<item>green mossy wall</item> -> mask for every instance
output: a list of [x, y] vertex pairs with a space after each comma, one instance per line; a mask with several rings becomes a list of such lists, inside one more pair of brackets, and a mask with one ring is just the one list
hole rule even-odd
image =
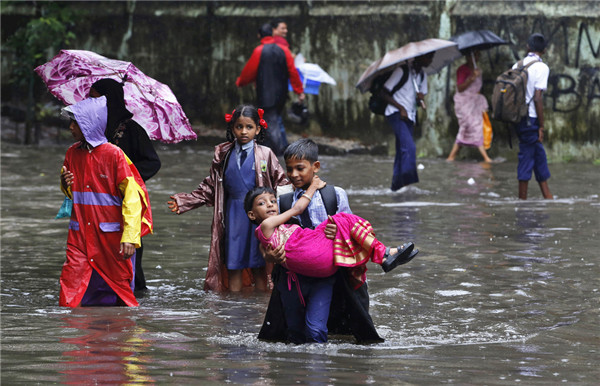
[[[370, 113], [367, 107], [368, 94], [361, 94], [354, 85], [368, 65], [386, 52], [408, 42], [433, 37], [444, 38], [471, 29], [490, 29], [512, 44], [483, 52], [480, 63], [485, 75], [483, 93], [489, 97], [496, 76], [526, 54], [525, 41], [531, 32], [542, 32], [551, 41], [544, 59], [552, 71], [545, 99], [547, 146], [587, 144], [597, 150], [600, 137], [600, 79], [599, 70], [600, 38], [600, 7], [596, 1], [448, 1], [358, 2], [318, 1], [265, 2], [237, 1], [193, 2], [165, 1], [69, 2], [69, 6], [79, 11], [81, 16], [75, 26], [76, 42], [70, 48], [92, 50], [109, 57], [131, 61], [143, 71], [171, 87], [193, 124], [217, 127], [222, 126], [222, 116], [237, 104], [255, 100], [253, 87], [236, 88], [235, 80], [258, 42], [257, 28], [276, 16], [286, 19], [289, 29], [288, 39], [293, 52], [300, 52], [311, 62], [317, 63], [336, 79], [337, 86], [322, 85], [319, 96], [307, 96], [312, 123], [307, 127], [288, 126], [291, 131], [356, 139], [368, 144], [391, 141], [391, 133], [383, 119]], [[448, 152], [458, 129], [453, 112], [454, 73], [463, 60], [459, 59], [452, 66], [429, 78], [428, 111], [420, 113], [419, 148], [422, 155], [439, 156]], [[31, 4], [2, 6], [2, 42], [31, 16]], [[2, 59], [3, 102], [15, 98], [4, 85], [10, 68], [7, 60]], [[500, 135], [502, 125], [494, 125]], [[11, 55], [3, 48], [3, 57]], [[56, 53], [48, 52], [48, 60]]]

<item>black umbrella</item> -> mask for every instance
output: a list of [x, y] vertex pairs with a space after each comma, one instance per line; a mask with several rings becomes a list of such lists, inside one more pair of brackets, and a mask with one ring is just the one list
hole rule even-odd
[[460, 51], [467, 50], [485, 50], [500, 45], [508, 44], [508, 43], [492, 32], [488, 30], [478, 30], [476, 31], [469, 31], [453, 36], [449, 40], [456, 42]]
[[475, 31], [469, 31], [453, 36], [449, 40], [457, 43], [458, 50], [465, 54], [470, 52], [474, 67], [477, 68], [473, 54], [473, 51], [477, 51], [489, 49], [499, 45], [509, 44], [508, 43], [489, 30], [479, 30]]

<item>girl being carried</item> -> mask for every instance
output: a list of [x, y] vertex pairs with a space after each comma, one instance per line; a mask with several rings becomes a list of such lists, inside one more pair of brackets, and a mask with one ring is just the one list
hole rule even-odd
[[[325, 182], [315, 175], [310, 186], [292, 208], [281, 214], [278, 211], [277, 199], [274, 190], [267, 188], [255, 188], [247, 193], [244, 203], [244, 207], [250, 220], [259, 225], [254, 232], [262, 245], [275, 248], [282, 244], [285, 244], [285, 260], [282, 264], [289, 270], [299, 274], [314, 277], [327, 277], [333, 275], [339, 267], [352, 267], [365, 264], [369, 259], [378, 264], [387, 272], [399, 265], [407, 263], [415, 257], [418, 251], [411, 242], [398, 247], [389, 248], [376, 239], [372, 228], [369, 222], [358, 216], [346, 213], [338, 213], [330, 217], [314, 229], [302, 228], [298, 225], [285, 223], [293, 217], [302, 213], [310, 202], [315, 191], [325, 186]], [[334, 241], [325, 237], [324, 229], [328, 222], [334, 222], [337, 226], [337, 233]], [[364, 283], [365, 275], [363, 270], [362, 278], [358, 278], [358, 286]]]

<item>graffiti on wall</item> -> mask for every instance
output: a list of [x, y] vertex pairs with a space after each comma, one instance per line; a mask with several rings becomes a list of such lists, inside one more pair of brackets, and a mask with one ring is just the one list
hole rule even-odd
[[[534, 21], [532, 31], [540, 30], [544, 32], [549, 41], [557, 43], [553, 51], [560, 53], [560, 59], [554, 63], [563, 63], [562, 69], [552, 71], [549, 80], [547, 97], [551, 99], [552, 112], [569, 113], [582, 108], [591, 109], [593, 101], [597, 103], [600, 98], [600, 83], [598, 61], [600, 53], [600, 36], [595, 37], [599, 40], [595, 41], [589, 24], [583, 21], [579, 23], [576, 44], [573, 51], [569, 46], [570, 38], [568, 32], [568, 27], [565, 20], [558, 21], [554, 26], [547, 26], [548, 19]], [[582, 58], [589, 58], [592, 60], [586, 60]]]
[[[544, 98], [550, 98], [549, 106], [555, 113], [570, 113], [582, 108], [586, 109], [597, 108], [600, 97], [600, 69], [598, 65], [600, 58], [600, 35], [594, 33], [594, 28], [584, 21], [579, 23], [575, 48], [569, 45], [573, 39], [569, 35], [569, 26], [566, 18], [560, 20], [536, 19], [527, 31], [515, 30], [515, 25], [521, 25], [525, 23], [516, 23], [506, 18], [499, 21], [497, 31], [502, 37], [525, 36], [534, 31], [541, 31], [553, 46], [552, 52], [559, 57], [543, 57], [551, 69], [548, 85], [548, 91]], [[507, 62], [506, 55], [502, 55], [500, 50], [506, 50], [506, 47], [488, 51], [484, 54], [494, 74], [499, 74], [508, 64], [518, 61], [523, 51], [522, 45], [509, 39], [512, 59]], [[494, 81], [493, 76], [485, 81], [490, 88]], [[459, 27], [463, 27], [467, 25], [464, 21], [458, 23]], [[446, 91], [451, 92], [448, 81]]]
[[[591, 55], [596, 63], [599, 58], [600, 52], [600, 38], [594, 49], [594, 42], [587, 23], [582, 22], [579, 27], [575, 56], [574, 68], [579, 69], [579, 74], [577, 78], [565, 73], [553, 74], [549, 80], [549, 88], [551, 85], [552, 111], [564, 113], [574, 111], [581, 107], [590, 108], [592, 103], [600, 99], [600, 88], [599, 67], [580, 66], [580, 59], [585, 52], [584, 47], [588, 48]], [[564, 57], [567, 64], [570, 56], [567, 46]]]

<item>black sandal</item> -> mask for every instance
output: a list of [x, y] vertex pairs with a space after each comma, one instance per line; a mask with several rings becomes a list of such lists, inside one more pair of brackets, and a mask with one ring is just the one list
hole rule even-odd
[[397, 248], [398, 252], [394, 255], [390, 257], [390, 249], [391, 248], [387, 247], [384, 256], [385, 261], [381, 264], [383, 271], [387, 273], [396, 267], [396, 266], [406, 264], [415, 257], [419, 253], [418, 249], [414, 249], [414, 245], [412, 242], [408, 242]]

